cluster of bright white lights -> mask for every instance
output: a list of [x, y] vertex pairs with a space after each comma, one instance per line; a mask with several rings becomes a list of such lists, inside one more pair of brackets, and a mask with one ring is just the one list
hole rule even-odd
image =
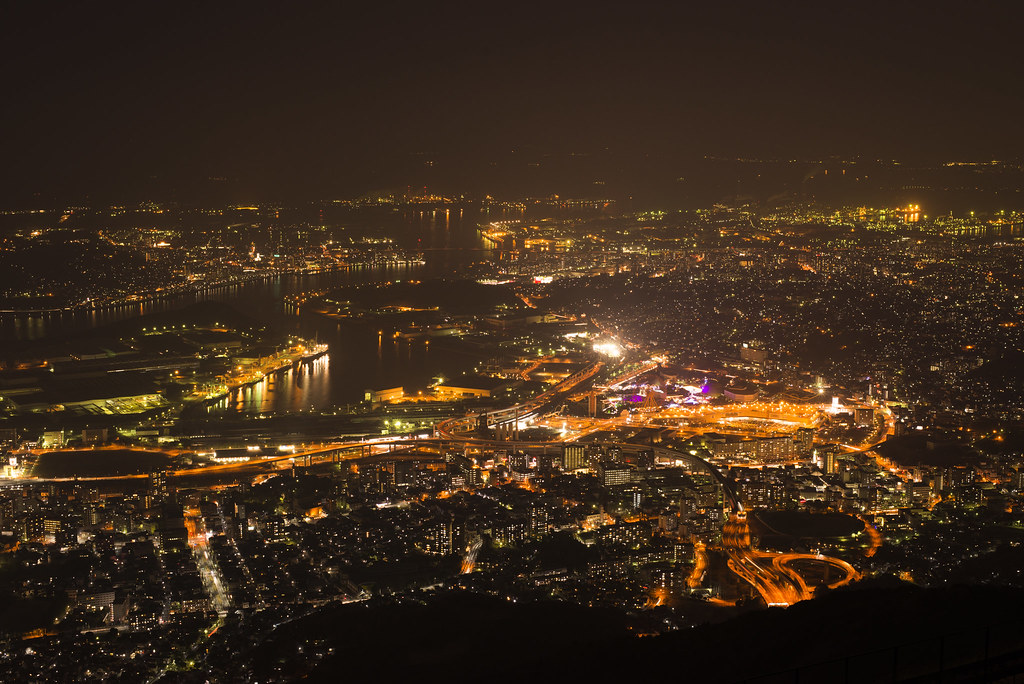
[[603, 355], [614, 358], [620, 357], [622, 353], [622, 348], [616, 343], [612, 341], [596, 341], [593, 346], [593, 350]]

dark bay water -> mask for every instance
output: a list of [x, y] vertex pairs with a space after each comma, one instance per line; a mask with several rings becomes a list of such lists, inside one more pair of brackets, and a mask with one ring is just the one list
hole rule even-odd
[[392, 237], [400, 248], [422, 250], [425, 263], [393, 267], [357, 267], [328, 273], [283, 275], [266, 280], [252, 281], [162, 300], [100, 310], [65, 312], [54, 314], [0, 316], [0, 340], [38, 340], [89, 329], [144, 314], [173, 310], [201, 301], [221, 301], [254, 318], [271, 324], [274, 328], [329, 344], [329, 354], [315, 361], [268, 377], [262, 382], [234, 393], [210, 411], [247, 413], [320, 410], [360, 401], [366, 389], [400, 386], [416, 392], [440, 374], [449, 377], [471, 369], [478, 359], [443, 343], [393, 338], [393, 332], [410, 321], [401, 317], [379, 321], [337, 320], [285, 304], [287, 295], [352, 285], [451, 277], [471, 262], [490, 259], [493, 255], [476, 230], [479, 223], [508, 217], [501, 213], [487, 213], [465, 209], [408, 211], [391, 216], [377, 217], [379, 224], [370, 227], [378, 234]]

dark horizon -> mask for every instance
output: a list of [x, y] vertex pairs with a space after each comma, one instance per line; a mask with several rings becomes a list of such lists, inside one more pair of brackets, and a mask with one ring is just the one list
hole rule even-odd
[[735, 3], [724, 8], [617, 7], [610, 4], [499, 7], [455, 6], [410, 9], [400, 5], [284, 8], [240, 3], [164, 7], [108, 3], [53, 8], [23, 7], [6, 12], [3, 75], [11, 96], [0, 118], [7, 134], [0, 200], [21, 206], [38, 198], [202, 196], [212, 187], [240, 200], [348, 196], [382, 188], [427, 184], [446, 192], [515, 193], [572, 191], [612, 180], [612, 192], [632, 195], [653, 181], [669, 184], [707, 156], [785, 159], [897, 159], [909, 165], [959, 160], [1021, 159], [1024, 143], [1018, 132], [1021, 65], [1012, 41], [1019, 11], [1005, 4], [904, 6], [869, 5], [825, 11], [805, 2], [770, 8]]

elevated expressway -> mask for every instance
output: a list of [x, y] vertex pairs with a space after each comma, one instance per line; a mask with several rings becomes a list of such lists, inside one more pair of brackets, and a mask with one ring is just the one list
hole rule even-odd
[[481, 426], [501, 426], [527, 419], [538, 415], [577, 386], [594, 376], [604, 365], [600, 362], [595, 362], [565, 379], [528, 401], [512, 407], [448, 419], [435, 426], [435, 434], [440, 438], [463, 441], [468, 438], [464, 435]]
[[[722, 545], [728, 557], [728, 568], [753, 587], [769, 606], [787, 606], [800, 601], [813, 598], [814, 590], [795, 565], [818, 566], [823, 570], [823, 582], [818, 586], [838, 587], [860, 578], [860, 573], [847, 562], [833, 557], [812, 554], [759, 552], [752, 548], [749, 528], [745, 513], [741, 511], [732, 515], [723, 528]], [[836, 572], [836, 579], [829, 580], [829, 572]]]

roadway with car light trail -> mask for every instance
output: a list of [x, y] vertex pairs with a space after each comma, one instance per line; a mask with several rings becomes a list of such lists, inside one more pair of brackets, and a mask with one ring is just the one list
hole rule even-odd
[[196, 559], [202, 582], [214, 608], [222, 617], [226, 615], [231, 606], [231, 598], [226, 589], [218, 565], [210, 553], [204, 522], [198, 510], [192, 507], [185, 509], [185, 521], [189, 545], [192, 549]]
[[813, 598], [815, 587], [809, 586], [806, 579], [797, 568], [793, 567], [794, 563], [824, 565], [826, 578], [830, 568], [840, 572], [838, 579], [821, 584], [830, 588], [841, 586], [860, 578], [860, 573], [847, 562], [833, 557], [813, 554], [758, 552], [751, 547], [749, 526], [744, 512], [740, 511], [730, 517], [723, 527], [722, 544], [729, 558], [727, 567], [755, 589], [768, 606], [788, 606], [800, 601]]

